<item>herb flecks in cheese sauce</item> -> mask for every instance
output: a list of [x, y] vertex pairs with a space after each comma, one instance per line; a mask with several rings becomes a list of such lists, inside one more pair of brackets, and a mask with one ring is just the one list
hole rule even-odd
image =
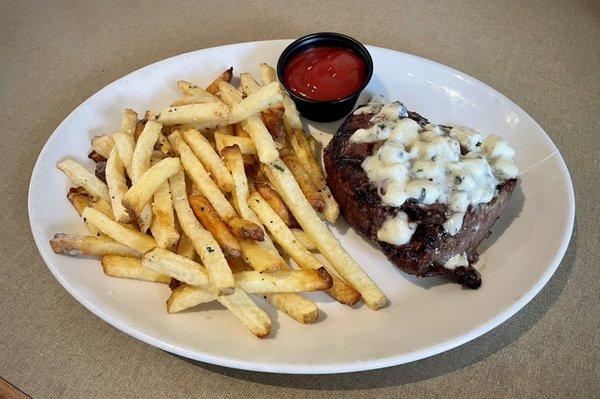
[[[405, 106], [399, 102], [384, 103], [382, 97], [374, 97], [368, 104], [356, 110], [354, 114], [374, 114], [370, 121], [374, 124], [366, 129], [358, 129], [350, 138], [351, 143], [382, 142], [373, 154], [364, 159], [362, 166], [370, 181], [374, 184], [383, 203], [392, 207], [399, 207], [410, 198], [426, 205], [437, 203], [447, 204], [448, 210], [444, 228], [449, 235], [456, 235], [461, 228], [464, 216], [469, 207], [490, 202], [497, 193], [497, 186], [506, 180], [517, 177], [518, 170], [513, 160], [515, 152], [505, 140], [493, 134], [483, 140], [480, 134], [472, 129], [464, 127], [448, 127], [430, 124], [423, 127], [409, 117]], [[398, 246], [409, 242], [417, 226], [409, 221], [406, 213], [400, 211], [386, 220], [378, 232], [378, 239]]]

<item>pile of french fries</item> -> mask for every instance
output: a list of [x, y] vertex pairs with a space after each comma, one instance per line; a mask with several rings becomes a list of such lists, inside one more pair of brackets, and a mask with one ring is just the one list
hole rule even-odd
[[[313, 323], [318, 317], [318, 306], [300, 292], [324, 291], [342, 304], [354, 305], [362, 298], [371, 309], [379, 309], [387, 303], [386, 296], [342, 248], [321, 218], [334, 224], [340, 211], [326, 184], [323, 172], [315, 157], [315, 140], [305, 136], [296, 107], [277, 81], [274, 69], [266, 64], [261, 64], [261, 85], [248, 73], [241, 73], [239, 89], [232, 85], [232, 68], [225, 71], [205, 89], [186, 81], [176, 83], [183, 97], [158, 113], [147, 111], [143, 119], [130, 109], [125, 109], [120, 128], [113, 133], [94, 137], [89, 157], [97, 163], [94, 174], [70, 158], [57, 164], [73, 184], [67, 196], [89, 230], [91, 235], [56, 234], [50, 242], [55, 254], [99, 256], [105, 275], [170, 284], [171, 294], [167, 301], [167, 312], [174, 313], [211, 301], [219, 301], [256, 336], [265, 337], [270, 333], [271, 319], [247, 294], [257, 294], [282, 312], [301, 323]], [[327, 262], [320, 261], [315, 252], [320, 252]]]

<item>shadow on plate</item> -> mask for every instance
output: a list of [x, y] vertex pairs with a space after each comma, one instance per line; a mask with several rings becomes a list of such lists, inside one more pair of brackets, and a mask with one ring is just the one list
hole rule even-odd
[[520, 311], [507, 321], [486, 334], [468, 343], [438, 355], [407, 364], [381, 369], [355, 373], [323, 375], [296, 375], [264, 373], [232, 369], [183, 358], [182, 359], [206, 370], [234, 378], [262, 384], [300, 389], [321, 390], [340, 390], [349, 389], [353, 390], [397, 386], [413, 383], [451, 373], [483, 360], [506, 347], [529, 331], [540, 320], [561, 294], [571, 273], [576, 256], [578, 244], [577, 222], [574, 227], [572, 238], [566, 253], [558, 269], [548, 283], [536, 297]]

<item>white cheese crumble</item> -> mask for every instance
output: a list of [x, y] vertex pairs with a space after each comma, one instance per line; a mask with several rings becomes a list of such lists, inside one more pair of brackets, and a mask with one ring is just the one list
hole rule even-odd
[[[411, 198], [425, 205], [439, 203], [448, 204], [448, 215], [443, 227], [448, 234], [455, 235], [461, 230], [464, 216], [470, 206], [490, 202], [497, 193], [497, 186], [505, 180], [518, 177], [518, 170], [513, 160], [515, 151], [506, 141], [496, 135], [491, 135], [483, 140], [479, 133], [467, 127], [446, 127], [430, 124], [423, 127], [409, 117], [405, 106], [399, 102], [384, 103], [382, 97], [374, 97], [368, 104], [356, 110], [354, 115], [374, 113], [370, 121], [374, 123], [369, 129], [359, 129], [349, 138], [352, 143], [383, 142], [375, 152], [363, 160], [362, 167], [369, 179], [377, 188], [379, 196], [385, 205], [399, 207]], [[398, 245], [408, 243], [416, 228], [415, 223], [410, 223], [404, 212], [399, 212], [385, 221], [378, 234], [379, 240]], [[461, 155], [461, 147], [468, 152]]]

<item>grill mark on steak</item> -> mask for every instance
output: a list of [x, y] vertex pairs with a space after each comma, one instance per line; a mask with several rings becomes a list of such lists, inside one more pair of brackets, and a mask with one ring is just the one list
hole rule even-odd
[[[478, 271], [470, 265], [479, 259], [475, 248], [489, 236], [491, 228], [506, 206], [517, 183], [517, 179], [509, 180], [498, 186], [498, 195], [488, 203], [469, 207], [464, 219], [462, 229], [453, 237], [445, 232], [442, 225], [446, 218], [447, 205], [443, 204], [423, 205], [414, 200], [408, 200], [399, 208], [390, 207], [383, 204], [374, 186], [369, 180], [361, 165], [366, 156], [371, 155], [376, 147], [383, 143], [354, 143], [349, 140], [351, 135], [358, 129], [372, 127], [372, 114], [351, 114], [337, 131], [323, 153], [328, 185], [340, 208], [342, 214], [351, 226], [363, 236], [377, 244], [389, 260], [398, 268], [410, 274], [421, 277], [444, 276], [468, 288], [478, 288], [481, 284], [481, 277]], [[410, 220], [419, 224], [409, 243], [398, 246], [377, 240], [377, 232], [387, 218], [396, 214], [399, 210], [406, 212]], [[442, 266], [451, 256], [467, 252], [469, 266], [447, 269]], [[409, 112], [409, 117], [423, 126], [430, 122], [415, 112]]]

